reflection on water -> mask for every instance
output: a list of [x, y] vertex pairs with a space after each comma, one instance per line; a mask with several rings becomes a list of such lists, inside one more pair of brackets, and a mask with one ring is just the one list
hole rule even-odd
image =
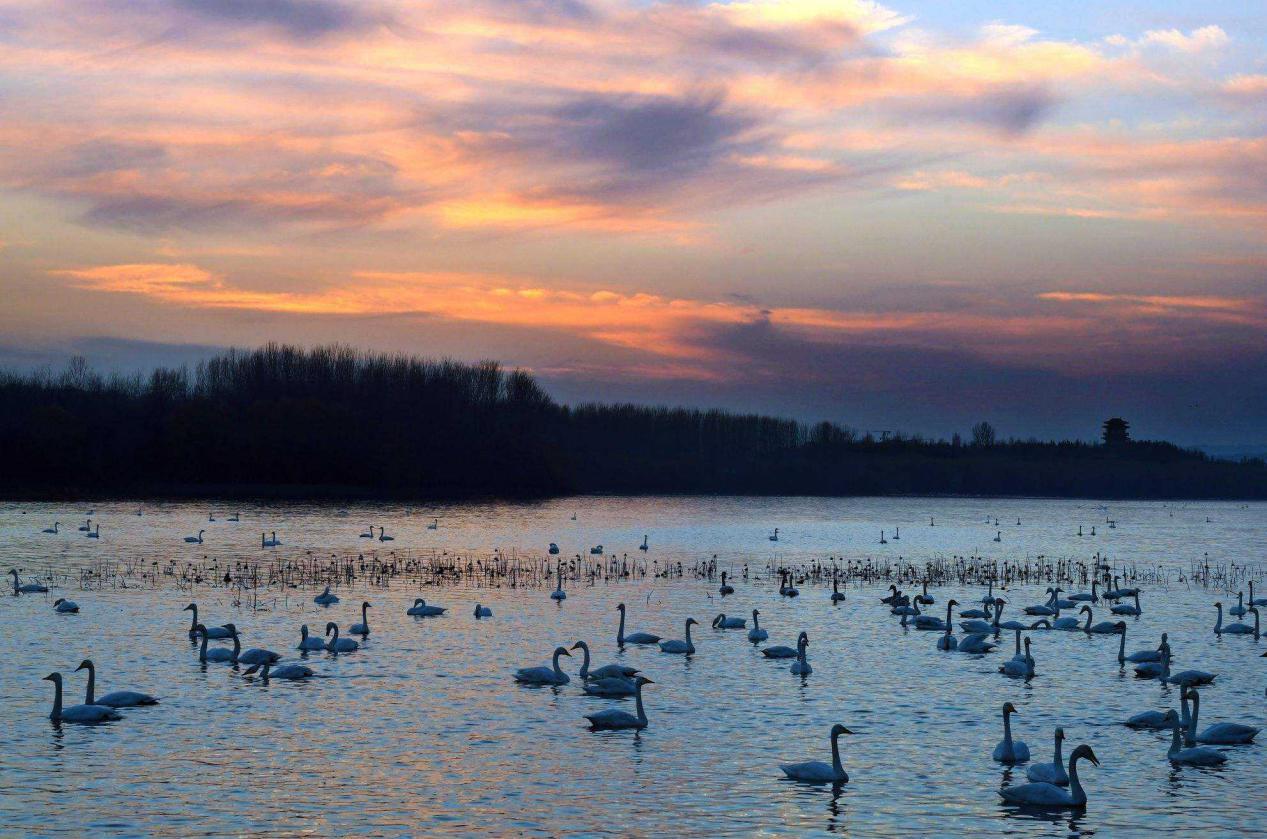
[[[1165, 759], [1169, 734], [1131, 731], [1113, 723], [1139, 711], [1175, 706], [1175, 690], [1125, 675], [1116, 662], [1117, 638], [1035, 632], [1036, 677], [1026, 684], [997, 674], [1011, 641], [987, 657], [939, 652], [935, 633], [900, 629], [879, 603], [882, 590], [849, 586], [844, 604], [829, 603], [830, 587], [803, 583], [797, 599], [780, 598], [766, 564], [836, 557], [922, 560], [978, 552], [990, 558], [1086, 559], [1101, 550], [1116, 564], [1165, 569], [1165, 577], [1144, 587], [1142, 617], [1128, 619], [1128, 650], [1145, 648], [1169, 631], [1178, 668], [1199, 667], [1221, 675], [1202, 695], [1202, 721], [1262, 723], [1266, 640], [1213, 636], [1214, 600], [1227, 595], [1180, 583], [1194, 561], [1222, 568], [1259, 559], [1267, 525], [1263, 504], [1112, 505], [1117, 527], [1078, 537], [1107, 514], [1089, 503], [974, 499], [596, 499], [532, 504], [334, 509], [304, 504], [242, 508], [241, 523], [209, 522], [207, 505], [94, 503], [100, 541], [74, 531], [91, 505], [10, 505], [0, 508], [0, 548], [13, 566], [74, 568], [103, 555], [154, 562], [214, 555], [225, 563], [259, 554], [259, 532], [277, 530], [285, 552], [369, 552], [358, 534], [374, 523], [397, 537], [390, 550], [541, 553], [552, 540], [569, 556], [596, 544], [631, 556], [649, 533], [648, 561], [692, 563], [715, 555], [737, 590], [720, 605], [716, 581], [646, 579], [572, 586], [562, 604], [548, 599], [548, 588], [340, 588], [341, 603], [322, 610], [307, 589], [271, 589], [254, 610], [220, 587], [193, 591], [205, 623], [236, 622], [245, 647], [271, 648], [317, 671], [307, 682], [261, 681], [228, 664], [200, 664], [183, 608], [192, 595], [172, 588], [53, 592], [0, 599], [0, 677], [8, 724], [0, 729], [0, 825], [17, 834], [263, 835], [273, 833], [702, 835], [803, 832], [848, 835], [1208, 835], [1257, 824], [1267, 770], [1263, 745], [1230, 748], [1225, 769], [1172, 768]], [[1009, 699], [1020, 709], [1013, 728], [1038, 760], [1049, 760], [1053, 726], [1094, 748], [1103, 765], [1081, 769], [1090, 800], [1086, 814], [1036, 813], [1002, 806], [997, 790], [1024, 781], [1024, 768], [1005, 769], [990, 759], [1001, 732], [1000, 705]], [[574, 681], [557, 689], [520, 687], [509, 676], [515, 668], [546, 663], [554, 646], [584, 639], [599, 663], [631, 663], [656, 681], [644, 693], [651, 724], [645, 732], [589, 732], [582, 714], [633, 703], [582, 695], [573, 660], [563, 660]], [[51, 724], [49, 671], [64, 672], [68, 703], [82, 700], [84, 656], [97, 661], [99, 693], [128, 688], [156, 694], [162, 705], [124, 711], [124, 720], [95, 727]], [[754, 607], [773, 644], [794, 645], [799, 630], [809, 633], [812, 676], [799, 677], [746, 641], [744, 631], [708, 628], [717, 611], [748, 616]], [[356, 623], [362, 598], [372, 600], [370, 638], [353, 654], [298, 653], [299, 624]], [[678, 638], [687, 615], [701, 620], [694, 657], [662, 655], [655, 646], [615, 649], [616, 602], [629, 605], [629, 628]], [[837, 721], [857, 732], [840, 740], [850, 783], [834, 788], [786, 781], [780, 762], [830, 759], [829, 728]], [[406, 618], [415, 595], [451, 609], [440, 618]], [[938, 603], [979, 601], [980, 589], [932, 588]], [[1043, 600], [1042, 585], [1003, 593], [1015, 609]], [[65, 594], [80, 602], [80, 615], [54, 614], [51, 601]], [[901, 540], [878, 545], [879, 529], [901, 526]], [[494, 618], [474, 620], [475, 601], [491, 606]], [[39, 532], [57, 519], [64, 526], [57, 537]], [[182, 540], [206, 528], [202, 545]]]

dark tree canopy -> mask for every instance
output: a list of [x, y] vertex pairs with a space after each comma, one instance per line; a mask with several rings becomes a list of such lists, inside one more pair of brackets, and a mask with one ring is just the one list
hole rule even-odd
[[989, 422], [973, 426], [971, 444], [890, 435], [880, 440], [839, 425], [715, 411], [628, 405], [559, 406], [523, 371], [506, 371], [494, 362], [470, 364], [364, 353], [338, 345], [311, 350], [273, 344], [251, 352], [230, 351], [193, 369], [157, 369], [148, 376], [102, 378], [77, 359], [63, 374], [0, 375], [0, 489], [9, 496], [140, 495], [402, 496], [423, 498], [534, 497], [568, 493], [893, 494], [959, 494], [1118, 498], [1267, 498], [1267, 467], [1259, 460], [1232, 463], [1162, 442], [1135, 441], [1125, 447], [1078, 442], [1000, 441]]

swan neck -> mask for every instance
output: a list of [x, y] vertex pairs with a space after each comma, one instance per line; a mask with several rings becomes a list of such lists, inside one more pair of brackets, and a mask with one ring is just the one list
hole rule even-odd
[[1126, 634], [1124, 630], [1120, 634], [1120, 641], [1118, 657], [1119, 663], [1125, 663], [1125, 642]]
[[619, 624], [617, 638], [618, 646], [624, 646], [624, 641], [625, 617], [626, 617], [625, 610], [621, 608], [620, 613]]
[[1010, 726], [1010, 716], [1008, 713], [1004, 713], [1003, 717], [1004, 727], [1004, 741], [1007, 745], [1007, 750], [1011, 752], [1012, 746], [1012, 738]]
[[192, 613], [191, 621], [190, 634], [195, 634], [198, 622], [198, 616], [196, 604], [195, 603]]
[[556, 649], [552, 659], [553, 669], [556, 677], [562, 677], [562, 672], [560, 662], [561, 652]]
[[241, 648], [240, 640], [238, 634], [234, 631], [233, 636], [234, 648], [232, 658], [233, 663], [237, 663]]
[[95, 694], [95, 666], [88, 666], [88, 676], [86, 692], [85, 704], [94, 704]]
[[834, 772], [839, 776], [844, 772], [840, 757], [839, 746], [839, 732], [832, 735], [832, 764]]
[[1076, 804], [1084, 804], [1086, 801], [1086, 794], [1080, 782], [1077, 771], [1077, 762], [1081, 755], [1072, 755], [1069, 761], [1068, 770], [1069, 781], [1072, 799]]
[[205, 631], [201, 633], [201, 641], [199, 657], [201, 661], [205, 662], [208, 643], [208, 636]]
[[590, 651], [587, 644], [581, 647], [584, 656], [582, 665], [580, 669], [580, 675], [583, 681], [587, 678], [589, 672], [590, 662]]
[[642, 685], [638, 684], [635, 695], [636, 703], [636, 712], [639, 722], [645, 725], [648, 722], [643, 703], [642, 690]]
[[1223, 614], [1222, 605], [1216, 606], [1218, 615], [1214, 630], [1215, 634], [1221, 631], [1223, 620]]
[[60, 720], [62, 714], [63, 698], [63, 693], [62, 682], [59, 680], [54, 680], [55, 692], [54, 700], [51, 717], [55, 721]]

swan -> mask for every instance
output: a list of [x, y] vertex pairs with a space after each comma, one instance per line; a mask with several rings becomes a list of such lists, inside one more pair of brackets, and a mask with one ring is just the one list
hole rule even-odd
[[644, 533], [644, 538], [642, 542], [638, 547], [638, 549], [644, 552], [649, 550], [648, 535]]
[[359, 533], [359, 538], [364, 538], [373, 539], [375, 526], [371, 525], [366, 532]]
[[46, 528], [42, 530], [43, 533], [54, 534], [58, 534], [59, 532], [60, 522], [55, 522], [53, 528]]
[[922, 591], [920, 595], [917, 595], [915, 599], [920, 603], [926, 606], [935, 604], [935, 598], [928, 594], [928, 583], [926, 579], [922, 582]]
[[[900, 590], [893, 583], [888, 588], [891, 593], [880, 600], [881, 603], [889, 605], [897, 605], [901, 598]], [[781, 583], [780, 592], [782, 592], [783, 586]]]
[[1011, 677], [1030, 679], [1035, 675], [1035, 662], [1030, 652], [1030, 638], [1024, 639], [1025, 653], [1023, 657], [1015, 657], [1006, 662], [999, 668], [999, 672]]
[[662, 641], [658, 644], [663, 653], [693, 655], [696, 651], [691, 638], [690, 627], [698, 623], [694, 618], [688, 618], [685, 622], [685, 640], [679, 640], [677, 639]]
[[1218, 750], [1206, 747], [1199, 747], [1181, 748], [1181, 725], [1177, 713], [1172, 709], [1166, 712], [1166, 722], [1172, 730], [1172, 739], [1167, 754], [1168, 759], [1173, 763], [1198, 766], [1215, 766], [1226, 762], [1227, 758], [1225, 754]]
[[945, 651], [954, 651], [957, 647], [958, 641], [952, 634], [952, 608], [959, 603], [952, 599], [947, 602], [947, 614], [944, 626], [944, 634], [937, 640], [937, 649]]
[[425, 600], [421, 598], [415, 598], [414, 605], [405, 612], [409, 616], [420, 617], [437, 616], [441, 615], [448, 609], [445, 607], [431, 606], [427, 605]]
[[837, 724], [832, 727], [830, 736], [832, 750], [832, 761], [830, 765], [820, 761], [809, 761], [792, 764], [781, 764], [780, 768], [790, 780], [812, 783], [847, 783], [849, 778], [841, 763], [838, 740], [840, 735], [854, 733], [842, 725]]
[[272, 678], [295, 681], [305, 679], [314, 675], [314, 671], [305, 665], [296, 663], [283, 664], [274, 669], [269, 661], [253, 665], [245, 671], [243, 675], [251, 675], [259, 671], [261, 680], [266, 683]]
[[326, 585], [322, 593], [314, 597], [314, 603], [327, 607], [336, 603], [340, 602], [339, 597], [331, 592], [329, 585]]
[[798, 653], [797, 658], [790, 667], [790, 672], [797, 675], [810, 675], [812, 672], [812, 668], [808, 663], [806, 655], [807, 648], [809, 644], [808, 638], [806, 633], [802, 632], [798, 641]]
[[620, 677], [608, 677], [586, 682], [582, 689], [588, 695], [612, 698], [632, 696], [636, 693], [636, 685], [633, 679]]
[[614, 677], [619, 678], [631, 678], [639, 672], [637, 668], [631, 666], [618, 664], [610, 664], [591, 670], [590, 665], [591, 656], [587, 642], [579, 641], [572, 646], [573, 650], [580, 649], [583, 653], [583, 660], [579, 675], [583, 681], [594, 680]]
[[542, 667], [521, 668], [515, 672], [514, 678], [518, 683], [540, 685], [560, 685], [570, 683], [570, 677], [560, 669], [559, 660], [561, 656], [571, 656], [566, 648], [560, 646], [555, 649], [552, 660], [552, 667]]
[[150, 695], [134, 691], [116, 691], [99, 698], [95, 698], [95, 667], [91, 659], [85, 659], [75, 670], [88, 669], [88, 678], [85, 701], [85, 705], [103, 705], [113, 708], [145, 706], [158, 704], [158, 699]]
[[1052, 763], [1041, 763], [1031, 764], [1027, 769], [1027, 778], [1032, 782], [1044, 782], [1063, 787], [1069, 785], [1069, 779], [1062, 756], [1062, 745], [1065, 735], [1062, 727], [1056, 727], [1054, 734], [1054, 755]]
[[778, 540], [779, 528], [776, 527], [773, 532], [773, 533], [768, 536], [769, 541], [773, 541], [777, 542]]
[[15, 595], [22, 593], [45, 593], [49, 591], [48, 587], [38, 583], [20, 584], [20, 579], [16, 569], [10, 569], [9, 573], [13, 576], [13, 586]]
[[550, 542], [548, 548], [548, 553], [551, 555], [557, 555], [560, 553], [560, 549], [556, 543]]
[[1171, 655], [1168, 646], [1161, 650], [1161, 660], [1141, 663], [1134, 670], [1136, 677], [1149, 679], [1160, 678], [1164, 680], [1170, 676]]
[[1208, 726], [1201, 734], [1196, 734], [1199, 714], [1200, 698], [1196, 689], [1188, 688], [1187, 693], [1192, 703], [1192, 712], [1188, 725], [1189, 739], [1201, 744], [1224, 745], [1246, 744], [1251, 743], [1259, 732], [1259, 728], [1238, 723], [1219, 723]]
[[[1167, 683], [1183, 687], [1191, 687], [1211, 684], [1217, 676], [1209, 672], [1189, 669], [1169, 676], [1162, 679]], [[1169, 663], [1169, 655], [1164, 655], [1164, 660]]]
[[493, 616], [491, 608], [477, 603], [474, 609], [474, 618], [479, 619]]
[[1061, 617], [1057, 614], [1052, 623], [1052, 629], [1063, 631], [1077, 631], [1081, 629], [1081, 624], [1079, 618], [1071, 616]]
[[182, 611], [192, 611], [191, 624], [188, 635], [192, 638], [197, 636], [201, 627], [207, 638], [216, 639], [222, 639], [232, 637], [230, 631], [223, 626], [219, 626], [207, 627], [201, 624], [198, 619], [198, 608], [196, 604], [192, 602], [182, 609]]
[[784, 571], [781, 575], [782, 580], [779, 593], [783, 596], [788, 597], [795, 597], [799, 595], [799, 591], [792, 583], [790, 572]]
[[1087, 797], [1077, 774], [1077, 761], [1085, 758], [1098, 767], [1099, 763], [1090, 746], [1083, 744], [1075, 748], [1069, 757], [1067, 773], [1069, 780], [1069, 789], [1067, 790], [1053, 784], [1040, 782], [1006, 787], [999, 790], [1001, 797], [1006, 801], [1013, 804], [1041, 808], [1080, 809], [1086, 806]]
[[1233, 623], [1227, 625], [1223, 625], [1223, 605], [1220, 601], [1214, 604], [1218, 612], [1218, 618], [1214, 630], [1215, 634], [1255, 634], [1255, 628], [1241, 622]]
[[233, 641], [233, 650], [219, 647], [208, 650], [207, 645], [208, 639], [207, 628], [200, 623], [197, 628], [198, 632], [201, 637], [201, 644], [199, 654], [199, 662], [223, 662], [236, 663], [238, 655], [241, 650], [240, 640], [235, 630], [230, 630], [230, 636]]
[[[1123, 663], [1127, 662], [1136, 663], [1156, 662], [1161, 660], [1163, 649], [1168, 649], [1168, 633], [1162, 633], [1161, 642], [1158, 648], [1154, 649], [1139, 650], [1126, 655], [1121, 659]], [[1123, 622], [1121, 631], [1123, 637], [1120, 652], [1124, 652], [1125, 642], [1125, 625]]]
[[982, 597], [980, 601], [983, 605], [992, 605], [996, 599], [993, 593], [993, 579], [991, 578], [988, 582], [988, 589], [987, 594]]
[[359, 649], [359, 643], [352, 639], [339, 637], [339, 627], [333, 622], [327, 622], [325, 634], [328, 638], [333, 632], [333, 637], [327, 642], [326, 649], [332, 653], [351, 652]]
[[846, 595], [839, 591], [837, 578], [833, 577], [833, 590], [830, 598], [831, 602], [835, 603], [843, 601], [846, 599]]
[[1086, 623], [1082, 628], [1085, 633], [1090, 634], [1112, 634], [1118, 632], [1117, 623], [1108, 621], [1103, 621], [1092, 626], [1093, 613], [1091, 607], [1084, 605], [1079, 611], [1086, 614]]
[[395, 537], [387, 535], [384, 528], [380, 526], [379, 531], [379, 536], [376, 538], [381, 542], [394, 541]]
[[91, 531], [92, 527], [90, 518], [86, 520], [85, 525], [79, 526], [78, 529], [81, 532], [86, 532]]
[[87, 704], [75, 705], [63, 708], [62, 698], [63, 694], [63, 681], [61, 673], [55, 671], [42, 679], [53, 682], [55, 689], [55, 695], [50, 718], [55, 724], [62, 722], [81, 723], [89, 724], [121, 719], [121, 715], [115, 708], [105, 705]]
[[438, 530], [438, 518], [435, 519], [433, 519], [433, 522], [427, 525], [425, 529], [432, 530]]
[[1021, 714], [1011, 702], [1003, 702], [1003, 738], [995, 747], [995, 760], [1001, 763], [1025, 763], [1029, 758], [1029, 746], [1018, 740], [1012, 740], [1012, 727], [1011, 714]]
[[647, 727], [648, 721], [642, 699], [642, 687], [647, 684], [653, 684], [652, 680], [642, 676], [634, 678], [636, 706], [636, 716], [624, 711], [616, 709], [608, 709], [585, 717], [590, 723], [592, 729], [597, 730], [643, 729]]
[[600, 544], [590, 548], [590, 555], [603, 555], [604, 551], [604, 546]]
[[1244, 602], [1244, 592], [1238, 592], [1238, 604], [1228, 610], [1229, 614], [1236, 617], [1242, 616], [1246, 614], [1246, 608]]
[[657, 644], [661, 641], [661, 636], [643, 632], [634, 632], [626, 635], [624, 631], [626, 614], [626, 607], [624, 603], [619, 603], [617, 607], [620, 617], [617, 638], [618, 646], [623, 647], [626, 643], [640, 645]]
[[[961, 613], [960, 617], [967, 617], [971, 615], [981, 615], [968, 620], [960, 621], [959, 625], [962, 631], [969, 633], [977, 633], [988, 634], [994, 632], [996, 624], [989, 620], [992, 616], [992, 607], [996, 607], [1001, 611], [1002, 606], [1005, 602], [1001, 598], [986, 605], [985, 610], [971, 610]], [[996, 616], [993, 621], [998, 621]]]
[[309, 635], [309, 628], [306, 623], [301, 626], [301, 638], [299, 643], [296, 648], [303, 651], [316, 651], [325, 649], [325, 640], [315, 637]]
[[557, 579], [556, 589], [550, 593], [550, 598], [557, 601], [561, 601], [566, 599], [566, 593], [563, 589], [562, 565], [561, 562], [557, 565], [556, 575]]
[[[916, 629], [921, 630], [943, 631], [947, 629], [949, 624], [943, 621], [938, 617], [932, 615], [920, 614], [916, 605], [916, 613], [913, 618], [912, 622]], [[916, 597], [913, 601], [918, 602], [920, 598]]]
[[1142, 614], [1139, 599], [1139, 593], [1133, 594], [1134, 605], [1124, 604], [1112, 605], [1111, 612], [1116, 615], [1133, 616], [1138, 616]]
[[88, 532], [84, 534], [86, 538], [99, 539], [100, 533], [99, 534], [100, 526], [98, 523], [92, 532]]
[[[1168, 712], [1173, 714], [1173, 710], [1165, 712], [1159, 711], [1146, 711], [1134, 715], [1123, 723], [1128, 727], [1138, 729], [1160, 730], [1170, 728], [1170, 723], [1167, 717]], [[1190, 717], [1187, 691], [1181, 691], [1182, 721], [1184, 730], [1186, 731]]]
[[727, 573], [723, 571], [721, 575], [721, 585], [719, 589], [720, 596], [725, 596], [734, 593], [734, 587], [727, 584]]
[[1253, 589], [1254, 585], [1253, 580], [1249, 580], [1249, 606], [1267, 606], [1267, 598], [1254, 598], [1253, 593]]
[[735, 617], [727, 617], [724, 613], [720, 613], [712, 622], [711, 627], [721, 629], [742, 629], [746, 628], [746, 619]]
[[1048, 587], [1046, 591], [1050, 596], [1048, 600], [1041, 604], [1033, 606], [1024, 607], [1023, 611], [1027, 614], [1033, 616], [1054, 616], [1056, 612], [1055, 608], [1052, 604], [1055, 598], [1055, 588]]
[[202, 544], [204, 540], [203, 539], [204, 530], [199, 530], [197, 536], [187, 536], [183, 538], [186, 543], [191, 543]]
[[1064, 590], [1056, 586], [1053, 590], [1051, 601], [1049, 601], [1049, 605], [1058, 611], [1064, 609], [1072, 609], [1077, 607], [1078, 603], [1068, 599], [1062, 599], [1059, 596]]
[[[1037, 623], [1033, 624], [1029, 624], [1015, 619], [1006, 621], [1000, 623], [1000, 619], [1005, 602], [1000, 599], [997, 603], [997, 609], [994, 616], [993, 625], [994, 632], [998, 632], [1000, 629], [1013, 630], [1029, 630], [1036, 627]], [[1058, 617], [1060, 609], [1056, 608], [1053, 617]], [[1048, 622], [1045, 627], [1050, 628], [1051, 624]]]
[[767, 658], [778, 659], [793, 658], [798, 656], [802, 636], [807, 638], [806, 634], [802, 632], [797, 641], [797, 648], [793, 648], [785, 646], [773, 646], [762, 649], [762, 654]]
[[958, 645], [958, 651], [962, 653], [973, 654], [983, 654], [991, 652], [997, 645], [993, 642], [989, 640], [987, 635], [982, 633], [970, 633], [960, 639]]
[[753, 624], [753, 628], [749, 630], [747, 637], [749, 641], [755, 644], [768, 639], [768, 632], [759, 627], [758, 610], [754, 609], [752, 613]]
[[273, 651], [261, 648], [250, 648], [236, 657], [235, 663], [249, 665], [260, 664], [266, 662], [271, 663], [275, 663], [281, 659], [281, 655]]
[[235, 512], [226, 520], [229, 522], [233, 522], [235, 523], [240, 521], [240, 513]]
[[371, 605], [367, 600], [362, 603], [362, 622], [352, 625], [349, 629], [349, 634], [354, 634], [364, 636], [370, 635], [370, 628], [368, 622], [368, 616], [367, 612]]
[[1097, 588], [1098, 580], [1092, 579], [1091, 592], [1083, 592], [1070, 595], [1068, 599], [1075, 602], [1083, 602], [1098, 603]]
[[56, 599], [53, 604], [55, 611], [62, 613], [70, 613], [77, 614], [80, 608], [76, 602], [63, 598]]

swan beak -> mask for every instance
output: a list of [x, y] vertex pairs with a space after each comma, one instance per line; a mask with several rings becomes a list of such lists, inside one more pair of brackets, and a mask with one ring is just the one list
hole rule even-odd
[[581, 647], [581, 642], [578, 642], [572, 646], [571, 649], [575, 650], [576, 649], [580, 649]]
[[563, 654], [568, 656], [571, 657], [569, 652], [565, 649], [564, 651], [563, 649]]
[[84, 660], [76, 669], [76, 671], [87, 669], [92, 666], [88, 660]]
[[55, 681], [56, 679], [55, 678], [56, 674], [50, 674], [46, 676], [41, 680]]
[[656, 683], [652, 680], [644, 678], [644, 684], [654, 684]]

